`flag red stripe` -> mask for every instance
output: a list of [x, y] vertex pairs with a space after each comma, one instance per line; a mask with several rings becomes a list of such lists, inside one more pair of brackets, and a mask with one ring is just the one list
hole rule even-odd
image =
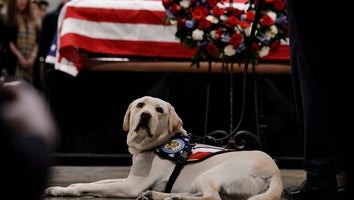
[[[100, 39], [85, 37], [81, 35], [73, 34], [65, 34], [61, 39], [60, 48], [62, 56], [67, 57], [72, 57], [72, 51], [69, 53], [62, 50], [70, 47], [77, 46], [84, 50], [95, 53], [116, 55], [117, 56], [142, 56], [168, 58], [181, 58], [190, 59], [194, 54], [195, 50], [183, 46], [179, 43], [160, 42], [142, 41], [134, 41], [116, 40]], [[289, 60], [289, 45], [281, 45], [277, 51], [272, 52], [267, 56], [260, 60]], [[72, 61], [77, 61], [77, 58], [68, 59]]]
[[75, 7], [68, 7], [64, 18], [73, 18], [81, 20], [99, 22], [125, 23], [146, 24], [159, 24], [163, 25], [163, 20], [167, 14], [163, 11], [137, 10], [115, 9], [99, 8]]
[[275, 51], [271, 51], [268, 55], [264, 57], [259, 59], [261, 61], [287, 61], [291, 58], [290, 57], [289, 51], [290, 53], [289, 45], [280, 45]]
[[[71, 57], [62, 49], [66, 49], [68, 47], [77, 46], [84, 50], [95, 53], [102, 53], [120, 56], [147, 56], [151, 57], [172, 58], [191, 58], [195, 51], [187, 48], [183, 46], [179, 43], [159, 42], [143, 41], [134, 41], [116, 40], [100, 39], [85, 37], [81, 35], [73, 34], [66, 34], [61, 38], [60, 49], [60, 53], [65, 57]], [[75, 59], [69, 59], [72, 60], [77, 60]]]

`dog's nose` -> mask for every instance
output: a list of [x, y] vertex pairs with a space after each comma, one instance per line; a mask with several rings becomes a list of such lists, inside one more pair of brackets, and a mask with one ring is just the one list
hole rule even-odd
[[141, 115], [141, 120], [146, 121], [147, 121], [151, 118], [151, 114], [148, 112], [142, 112]]

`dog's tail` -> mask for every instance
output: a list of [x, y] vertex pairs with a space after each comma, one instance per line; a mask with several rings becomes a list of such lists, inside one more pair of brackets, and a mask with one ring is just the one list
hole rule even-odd
[[269, 188], [263, 193], [251, 197], [247, 200], [280, 200], [282, 195], [283, 188], [283, 184], [282, 180], [280, 176], [272, 176], [269, 181]]

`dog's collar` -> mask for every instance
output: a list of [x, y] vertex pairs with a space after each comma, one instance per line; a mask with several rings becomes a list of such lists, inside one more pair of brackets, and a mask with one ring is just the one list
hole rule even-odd
[[190, 144], [189, 136], [188, 138], [187, 136], [180, 134], [182, 133], [177, 133], [167, 142], [155, 148], [154, 151], [156, 154], [164, 158], [175, 161], [176, 165], [165, 187], [165, 192], [169, 193], [172, 189], [174, 183], [178, 176], [180, 172], [183, 168], [187, 159], [190, 155], [194, 146], [194, 144]]
[[179, 162], [187, 164], [188, 163], [198, 162], [217, 154], [234, 151], [234, 149], [230, 149], [222, 147], [213, 146], [201, 144], [194, 142], [195, 141], [188, 136], [184, 135], [180, 133], [176, 133], [172, 138], [165, 143], [154, 148], [153, 147], [153, 152], [159, 156], [177, 163]]
[[181, 154], [187, 150], [190, 145], [190, 140], [188, 136], [183, 135], [180, 133], [176, 133], [170, 140], [165, 143], [154, 148], [153, 151], [158, 155], [162, 157], [170, 160], [177, 161]]
[[[205, 159], [213, 155], [220, 153], [228, 152], [232, 151], [232, 150], [219, 147], [203, 146], [198, 147], [197, 148], [198, 144], [190, 142], [190, 138], [187, 136], [180, 134], [182, 133], [176, 133], [170, 140], [165, 143], [154, 148], [153, 151], [159, 156], [176, 162], [176, 165], [166, 185], [165, 190], [167, 193], [171, 192], [173, 185], [177, 177], [184, 166], [187, 162], [197, 162]], [[193, 152], [193, 150], [199, 149], [195, 155], [191, 155]]]

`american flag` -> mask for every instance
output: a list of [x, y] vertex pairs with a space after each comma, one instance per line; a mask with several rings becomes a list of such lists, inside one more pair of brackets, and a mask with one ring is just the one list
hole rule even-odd
[[[182, 58], [187, 59], [192, 58], [195, 50], [189, 49], [181, 44], [178, 38], [174, 37], [177, 29], [175, 25], [166, 25], [163, 21], [166, 15], [166, 11], [162, 4], [161, 0], [72, 0], [65, 4], [61, 11], [58, 21], [58, 35], [53, 40], [52, 48], [47, 58], [47, 62], [51, 62], [55, 61], [55, 68], [66, 72], [75, 76], [83, 66], [83, 61], [80, 53], [84, 51], [121, 57], [142, 57], [165, 58]], [[281, 58], [288, 57], [288, 49], [285, 49], [285, 54], [282, 50], [279, 55], [273, 55]], [[244, 0], [233, 0], [235, 4], [243, 5]]]

